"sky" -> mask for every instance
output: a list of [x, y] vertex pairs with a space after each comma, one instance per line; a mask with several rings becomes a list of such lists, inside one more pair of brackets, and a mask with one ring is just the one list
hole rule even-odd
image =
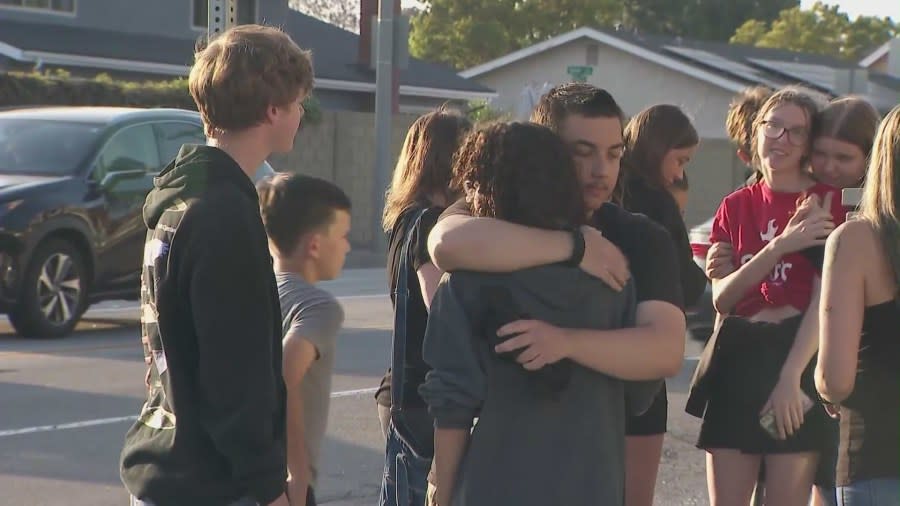
[[[896, 22], [900, 22], [900, 0], [851, 0], [833, 1], [825, 0], [826, 4], [832, 5], [836, 4], [840, 6], [840, 10], [848, 13], [851, 19], [855, 19], [858, 15], [876, 16], [880, 17], [887, 16], [891, 17]], [[403, 7], [417, 6], [421, 7], [421, 3], [416, 0], [400, 0]], [[816, 0], [801, 0], [801, 5], [805, 10], [813, 6]]]
[[[855, 19], [859, 15], [884, 17], [885, 16], [891, 17], [893, 21], [900, 22], [900, 1], [896, 0], [857, 0], [827, 1], [823, 2], [830, 5], [838, 4], [840, 8], [839, 10], [847, 13], [851, 19]], [[801, 7], [807, 9], [811, 7], [815, 4], [815, 0], [801, 0]]]

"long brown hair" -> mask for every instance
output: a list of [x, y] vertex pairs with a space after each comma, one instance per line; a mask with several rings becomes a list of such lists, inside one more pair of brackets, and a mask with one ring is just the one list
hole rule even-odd
[[699, 145], [699, 137], [690, 120], [678, 106], [662, 104], [652, 106], [641, 111], [628, 122], [623, 134], [625, 149], [622, 160], [622, 174], [619, 178], [613, 198], [620, 203], [627, 198], [627, 179], [638, 177], [652, 187], [663, 188], [667, 186], [661, 171], [663, 159], [669, 151]]
[[415, 203], [436, 193], [445, 195], [449, 200], [455, 192], [451, 187], [453, 157], [464, 136], [471, 128], [471, 122], [465, 117], [453, 111], [442, 109], [421, 116], [414, 121], [408, 131], [393, 173], [392, 183], [386, 194], [386, 200], [382, 222], [385, 231], [391, 230], [400, 215]]
[[863, 219], [869, 221], [882, 239], [899, 285], [900, 285], [900, 106], [896, 106], [883, 120], [875, 138], [865, 181], [860, 211]]

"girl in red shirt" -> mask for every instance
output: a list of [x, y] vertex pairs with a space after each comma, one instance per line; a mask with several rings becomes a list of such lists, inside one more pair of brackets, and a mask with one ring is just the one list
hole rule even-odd
[[818, 334], [815, 308], [818, 304], [819, 276], [817, 267], [803, 251], [824, 244], [826, 236], [844, 219], [838, 189], [816, 182], [809, 176], [810, 134], [820, 105], [810, 92], [797, 88], [784, 88], [771, 96], [756, 115], [753, 131], [753, 163], [763, 179], [726, 197], [715, 215], [710, 242], [727, 242], [733, 246], [733, 262], [739, 269], [720, 279], [713, 279], [713, 301], [718, 313], [727, 315], [704, 355], [705, 380], [709, 385], [698, 446], [707, 451], [708, 486], [712, 506], [749, 504], [763, 459], [767, 468], [766, 493], [768, 504], [807, 504], [820, 450], [824, 441], [825, 412], [822, 406], [811, 400], [816, 398], [812, 377]]

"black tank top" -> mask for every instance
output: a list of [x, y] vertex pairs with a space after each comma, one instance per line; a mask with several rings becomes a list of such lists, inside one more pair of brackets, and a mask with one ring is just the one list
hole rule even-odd
[[842, 404], [840, 422], [840, 445], [836, 479], [839, 487], [863, 480], [886, 478], [900, 479], [900, 303], [892, 300], [865, 308], [854, 391]]

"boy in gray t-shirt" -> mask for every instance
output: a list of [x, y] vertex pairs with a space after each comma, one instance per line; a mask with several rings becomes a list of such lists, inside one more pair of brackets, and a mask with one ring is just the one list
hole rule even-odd
[[315, 506], [314, 486], [316, 481], [320, 451], [326, 430], [337, 335], [343, 322], [343, 309], [332, 295], [314, 286], [316, 282], [335, 278], [340, 274], [349, 247], [350, 202], [346, 194], [333, 184], [320, 179], [299, 175], [278, 174], [258, 184], [261, 212], [272, 254], [282, 312], [283, 346], [283, 372], [287, 395], [287, 425], [288, 493], [292, 506]]

